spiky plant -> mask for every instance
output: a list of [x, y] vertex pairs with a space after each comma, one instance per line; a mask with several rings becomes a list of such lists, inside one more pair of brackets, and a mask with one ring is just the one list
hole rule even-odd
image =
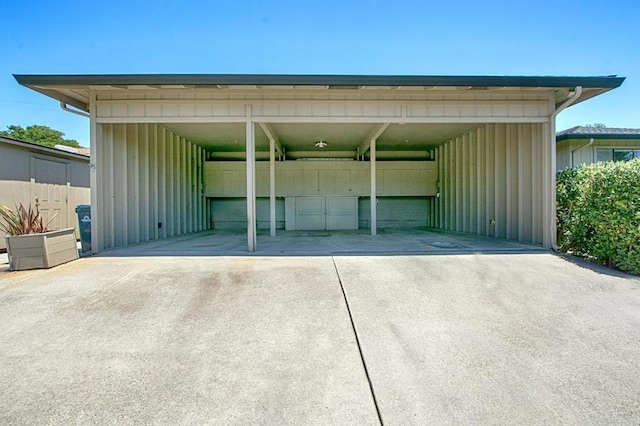
[[30, 203], [27, 209], [21, 202], [14, 210], [4, 205], [0, 205], [0, 229], [9, 235], [13, 236], [30, 234], [43, 233], [48, 231], [48, 225], [51, 221], [47, 222], [43, 219], [37, 207], [33, 209]]

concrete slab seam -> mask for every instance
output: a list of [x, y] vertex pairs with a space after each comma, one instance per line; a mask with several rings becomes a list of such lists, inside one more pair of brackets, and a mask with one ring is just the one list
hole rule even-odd
[[337, 276], [341, 289], [354, 334], [360, 357], [368, 384], [378, 419], [381, 426], [384, 426], [384, 424], [373, 386], [366, 363], [360, 341], [355, 324], [351, 311], [344, 287], [337, 265], [336, 265], [334, 256], [332, 256], [332, 260]]

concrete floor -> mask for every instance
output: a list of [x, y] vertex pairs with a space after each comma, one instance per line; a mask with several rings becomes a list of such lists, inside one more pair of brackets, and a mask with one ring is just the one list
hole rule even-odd
[[[362, 235], [343, 236], [281, 235], [280, 245], [261, 235], [258, 255], [240, 256], [243, 239], [237, 235], [203, 234], [109, 251], [48, 270], [10, 272], [0, 263], [0, 424], [134, 423], [289, 424], [379, 424], [446, 424], [474, 423], [563, 424], [637, 424], [640, 420], [640, 287], [640, 279], [557, 256], [539, 248], [494, 240], [425, 232], [410, 236], [391, 232], [379, 236], [367, 250], [380, 250], [379, 240], [387, 237], [391, 256], [351, 254]], [[238, 256], [222, 256], [222, 246], [238, 245]]]
[[209, 231], [129, 246], [123, 249], [105, 251], [100, 255], [109, 256], [236, 256], [331, 255], [377, 254], [392, 255], [419, 254], [484, 253], [548, 252], [539, 246], [500, 239], [426, 229], [396, 230], [379, 230], [378, 236], [371, 236], [368, 229], [352, 231], [278, 231], [276, 237], [270, 237], [267, 231], [260, 231], [257, 240], [257, 251], [248, 254], [246, 233], [236, 231]]

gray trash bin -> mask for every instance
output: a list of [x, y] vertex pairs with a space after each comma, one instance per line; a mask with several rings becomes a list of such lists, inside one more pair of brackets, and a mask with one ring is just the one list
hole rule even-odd
[[75, 210], [77, 214], [81, 241], [82, 253], [86, 252], [91, 251], [91, 212], [90, 205], [78, 205]]

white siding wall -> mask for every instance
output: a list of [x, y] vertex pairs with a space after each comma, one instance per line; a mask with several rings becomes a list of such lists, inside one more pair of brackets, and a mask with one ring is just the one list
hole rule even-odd
[[438, 152], [440, 179], [439, 217], [438, 222], [439, 227], [448, 230], [491, 236], [539, 244], [543, 243], [543, 189], [541, 184], [543, 173], [543, 124], [486, 124], [439, 147]]
[[475, 91], [405, 88], [401, 89], [331, 90], [273, 89], [255, 90], [231, 89], [168, 89], [113, 91], [97, 91], [97, 120], [104, 123], [113, 122], [245, 122], [245, 104], [253, 104], [252, 116], [255, 121], [271, 122], [276, 118], [280, 121], [367, 122], [492, 122], [499, 121], [538, 122], [549, 117], [553, 107], [553, 91], [499, 90]]
[[98, 150], [96, 157], [99, 244], [101, 249], [117, 247], [206, 229], [208, 225], [205, 214], [203, 161], [204, 155], [201, 148], [157, 124], [103, 124], [98, 126]]
[[[436, 226], [435, 196], [437, 192], [438, 166], [437, 161], [377, 161], [378, 228], [403, 228], [425, 226]], [[287, 161], [276, 163], [276, 197], [322, 196], [335, 196], [358, 197], [359, 228], [370, 228], [370, 162], [363, 161]], [[238, 229], [246, 228], [246, 200], [238, 197], [246, 196], [245, 162], [206, 161], [205, 166], [205, 195], [214, 198], [211, 202], [213, 208], [212, 217], [217, 229], [233, 228]], [[269, 164], [265, 162], [256, 162], [256, 197], [269, 197]], [[258, 229], [268, 227], [268, 205], [265, 198], [257, 198]], [[277, 226], [283, 229], [285, 216], [283, 201], [280, 197], [277, 202]]]
[[[345, 196], [370, 196], [370, 163], [359, 161], [287, 161], [285, 162], [276, 162], [276, 196], [332, 195]], [[436, 161], [401, 161], [393, 162], [377, 161], [377, 196], [434, 196], [437, 192], [438, 166]], [[246, 167], [244, 162], [227, 162], [207, 161], [204, 166], [206, 187], [205, 194], [209, 197], [237, 197], [246, 196]], [[269, 162], [256, 162], [256, 196], [261, 197], [269, 197]]]

